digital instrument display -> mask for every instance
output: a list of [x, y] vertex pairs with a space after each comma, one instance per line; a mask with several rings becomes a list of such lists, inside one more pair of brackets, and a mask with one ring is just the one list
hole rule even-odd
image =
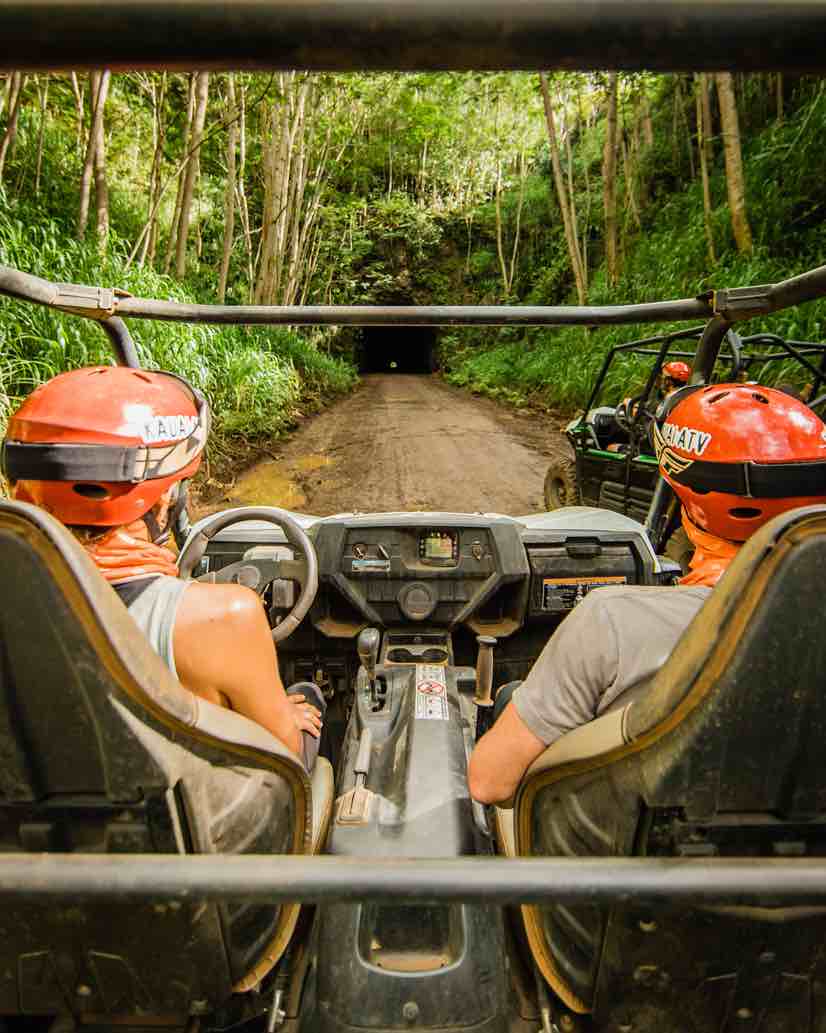
[[418, 550], [419, 558], [422, 562], [438, 565], [452, 565], [458, 561], [458, 535], [455, 531], [445, 530], [430, 530], [422, 531], [419, 537]]

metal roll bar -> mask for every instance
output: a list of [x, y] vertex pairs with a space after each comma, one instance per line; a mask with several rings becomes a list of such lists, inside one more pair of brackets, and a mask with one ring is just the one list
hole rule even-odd
[[579, 325], [585, 326], [622, 325], [704, 319], [717, 321], [714, 328], [706, 327], [709, 350], [713, 349], [723, 325], [768, 314], [826, 295], [826, 265], [775, 284], [711, 291], [701, 297], [637, 304], [598, 306], [282, 306], [236, 306], [193, 304], [135, 297], [120, 289], [71, 284], [59, 284], [0, 264], [0, 294], [103, 322], [116, 317], [224, 324], [290, 325], [417, 326], [495, 325], [548, 326]]
[[568, 901], [609, 902], [724, 901], [729, 905], [759, 902], [764, 906], [826, 904], [826, 862], [823, 858], [794, 859], [554, 858], [468, 858], [401, 859], [318, 856], [298, 856], [7, 854], [0, 856], [0, 898], [16, 893], [39, 898], [146, 898], [170, 900], [236, 900], [270, 902], [297, 901], [319, 903], [353, 900], [440, 902], [482, 902], [495, 905]]
[[470, 70], [541, 69], [714, 70], [819, 72], [826, 63], [826, 5], [818, 0], [510, 0], [306, 0], [108, 0], [4, 0], [0, 5], [0, 69], [114, 68], [287, 68], [320, 71], [379, 70]]

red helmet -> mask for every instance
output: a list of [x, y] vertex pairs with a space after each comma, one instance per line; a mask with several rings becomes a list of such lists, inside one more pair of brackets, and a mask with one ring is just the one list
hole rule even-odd
[[199, 467], [209, 428], [209, 408], [202, 394], [174, 374], [121, 367], [91, 367], [63, 373], [37, 388], [10, 419], [2, 452], [3, 472], [15, 488], [15, 497], [39, 505], [67, 525], [115, 526], [129, 523], [146, 515], [170, 486], [193, 475]]
[[661, 371], [663, 375], [673, 380], [684, 384], [688, 383], [691, 370], [687, 363], [680, 361], [671, 361], [664, 364]]
[[677, 494], [691, 522], [715, 536], [733, 541], [743, 541], [773, 516], [796, 507], [826, 501], [826, 424], [805, 404], [780, 391], [751, 384], [727, 384], [681, 388], [668, 402], [662, 423], [654, 425], [653, 434], [661, 473]]

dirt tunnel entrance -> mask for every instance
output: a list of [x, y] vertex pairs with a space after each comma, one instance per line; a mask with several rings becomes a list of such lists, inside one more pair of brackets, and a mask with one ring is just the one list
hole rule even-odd
[[398, 327], [378, 326], [363, 328], [360, 355], [360, 371], [366, 373], [396, 372], [401, 373], [431, 373], [438, 368], [436, 329], [431, 327]]

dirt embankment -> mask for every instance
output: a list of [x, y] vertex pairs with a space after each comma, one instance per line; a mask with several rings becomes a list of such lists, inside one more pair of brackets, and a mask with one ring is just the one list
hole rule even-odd
[[558, 418], [509, 410], [451, 387], [436, 376], [380, 374], [365, 377], [356, 392], [309, 421], [265, 459], [240, 476], [223, 499], [203, 511], [235, 505], [272, 505], [322, 515], [346, 511], [436, 510], [497, 512], [515, 515], [543, 509], [543, 481], [550, 457], [568, 448]]

